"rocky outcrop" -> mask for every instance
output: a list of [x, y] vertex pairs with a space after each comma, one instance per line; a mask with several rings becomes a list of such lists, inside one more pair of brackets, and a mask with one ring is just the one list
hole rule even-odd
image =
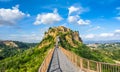
[[75, 31], [75, 33], [74, 31], [72, 35], [74, 40], [82, 42], [82, 40], [79, 36], [79, 32]]
[[48, 45], [52, 42], [50, 40], [46, 40], [50, 38], [48, 37], [52, 37], [55, 44], [56, 40], [57, 35], [58, 36], [62, 39], [65, 38], [63, 39], [67, 41], [67, 44], [68, 42], [71, 46], [76, 47], [77, 46], [76, 41], [78, 43], [82, 43], [82, 41], [80, 37], [79, 36], [79, 32], [77, 31], [73, 31], [70, 29], [63, 26], [57, 26], [59, 27], [55, 27], [51, 28], [51, 26], [46, 33], [45, 31], [45, 35], [43, 39], [45, 41], [42, 41], [40, 46], [38, 47], [41, 48], [45, 45]]
[[12, 41], [3, 41], [3, 43], [7, 46], [13, 47], [17, 47], [19, 46]]

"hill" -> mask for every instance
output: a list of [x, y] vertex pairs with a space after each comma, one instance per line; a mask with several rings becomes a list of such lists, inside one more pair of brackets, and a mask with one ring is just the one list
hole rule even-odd
[[53, 34], [54, 34], [53, 37], [55, 34], [56, 37], [56, 35], [59, 36], [60, 40], [59, 45], [66, 49], [71, 51], [84, 58], [85, 58], [96, 61], [105, 62], [110, 63], [114, 63], [114, 61], [110, 58], [101, 52], [102, 51], [92, 49], [85, 45], [85, 43], [84, 45], [82, 40], [80, 36], [79, 38], [79, 32], [77, 31], [73, 31], [69, 29], [62, 26], [59, 27], [55, 28], [51, 28], [53, 29], [49, 32]]
[[43, 39], [38, 45], [35, 46], [37, 47], [31, 48], [27, 50], [22, 53], [16, 55], [12, 57], [10, 57], [0, 61], [0, 70], [2, 70], [8, 72], [34, 72], [38, 71], [39, 66], [40, 66], [49, 50], [52, 48], [54, 48], [55, 42], [56, 42], [56, 38], [59, 37], [59, 46], [60, 46], [75, 53], [80, 56], [85, 58], [97, 61], [113, 63], [115, 62], [110, 58], [106, 56], [101, 52], [99, 50], [95, 50], [88, 47], [84, 44], [83, 43], [82, 39], [79, 37], [79, 33], [78, 31], [74, 31], [68, 28], [61, 26], [57, 27], [50, 28], [52, 27], [50, 27], [47, 32], [45, 32]]
[[[115, 63], [113, 59], [111, 58], [108, 57], [110, 56], [107, 56], [102, 52], [99, 50], [95, 50], [90, 48], [84, 44], [83, 43], [83, 42], [80, 36], [79, 37], [79, 32], [78, 31], [74, 31], [70, 29], [63, 26], [61, 26], [57, 27], [49, 28], [48, 32], [45, 32], [45, 34], [44, 38], [51, 37], [53, 38], [54, 42], [55, 42], [57, 35], [59, 37], [59, 41], [60, 39], [59, 45], [64, 48], [71, 51], [84, 58], [86, 58], [92, 60], [103, 62], [111, 63]], [[43, 45], [42, 43], [43, 46], [48, 44], [52, 42], [50, 41], [49, 43], [43, 42]], [[43, 47], [42, 46], [40, 44], [39, 48]]]
[[[11, 56], [2, 60], [0, 60], [0, 72], [27, 72], [25, 71], [30, 72], [37, 72], [39, 67], [43, 61], [45, 57], [48, 52], [49, 49], [54, 48], [55, 40], [56, 39], [49, 35], [47, 36], [45, 36], [41, 42], [34, 47], [28, 49], [21, 53], [19, 53], [13, 56]], [[12, 42], [12, 46], [16, 46], [13, 44]]]
[[118, 42], [114, 42], [116, 43], [104, 43], [100, 44], [102, 43], [89, 44], [86, 46], [88, 46], [92, 49], [97, 50], [101, 52], [103, 53], [101, 54], [103, 54], [110, 58], [114, 60], [115, 62], [120, 64], [120, 43]]
[[16, 41], [11, 41], [8, 40], [4, 41], [0, 41], [0, 60], [5, 59], [5, 58], [13, 56], [17, 54], [18, 53], [22, 53], [23, 51], [35, 46], [37, 44], [35, 43], [27, 43]]

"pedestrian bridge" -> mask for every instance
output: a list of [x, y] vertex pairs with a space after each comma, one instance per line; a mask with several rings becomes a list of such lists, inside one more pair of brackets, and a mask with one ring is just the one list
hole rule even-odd
[[65, 48], [59, 47], [59, 49], [56, 45], [56, 47], [50, 50], [49, 50], [48, 54], [44, 60], [38, 71], [39, 72], [120, 72], [120, 65], [116, 64], [112, 64], [100, 62], [95, 61], [86, 59], [84, 58], [79, 57], [79, 56], [72, 52], [64, 49]]

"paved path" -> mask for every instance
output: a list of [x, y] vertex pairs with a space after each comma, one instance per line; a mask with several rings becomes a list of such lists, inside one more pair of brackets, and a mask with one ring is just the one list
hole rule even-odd
[[47, 72], [84, 72], [80, 70], [73, 64], [71, 62], [63, 53], [59, 48], [55, 48], [55, 49], [51, 63]]

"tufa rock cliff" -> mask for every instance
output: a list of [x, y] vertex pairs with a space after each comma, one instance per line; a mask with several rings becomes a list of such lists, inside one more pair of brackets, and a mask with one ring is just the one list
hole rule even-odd
[[3, 44], [7, 45], [5, 46], [14, 47], [18, 47], [18, 45], [12, 41], [3, 41]]
[[77, 47], [78, 43], [80, 43], [81, 45], [82, 41], [81, 38], [79, 36], [79, 32], [77, 31], [73, 31], [70, 29], [63, 26], [60, 26], [56, 27], [50, 28], [52, 27], [50, 27], [47, 32], [46, 31], [43, 39], [39, 45], [39, 48], [41, 48], [45, 46], [49, 46], [51, 44], [55, 44], [57, 36], [59, 36], [60, 40], [60, 42], [59, 42], [62, 47], [63, 42], [64, 43], [66, 43], [72, 46], [73, 47]]

